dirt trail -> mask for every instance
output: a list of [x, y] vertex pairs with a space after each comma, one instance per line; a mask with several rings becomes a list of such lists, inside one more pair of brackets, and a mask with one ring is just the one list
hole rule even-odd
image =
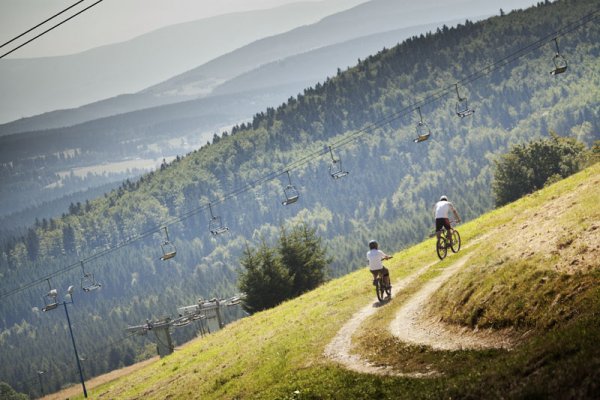
[[[428, 282], [401, 307], [396, 317], [390, 325], [390, 330], [393, 335], [409, 343], [430, 346], [435, 349], [451, 350], [471, 348], [511, 348], [511, 343], [507, 336], [497, 332], [487, 331], [481, 331], [475, 332], [465, 328], [455, 328], [434, 320], [425, 316], [423, 312], [430, 297], [440, 286], [465, 265], [470, 256], [465, 256], [446, 268], [442, 274]], [[332, 340], [326, 347], [324, 353], [330, 359], [344, 365], [347, 369], [358, 372], [385, 375], [420, 377], [435, 375], [436, 371], [427, 374], [417, 373], [403, 373], [384, 366], [376, 366], [363, 359], [358, 354], [351, 354], [352, 342], [352, 337], [356, 331], [367, 318], [377, 312], [380, 303], [376, 302], [367, 305], [357, 312], [338, 332]], [[434, 262], [419, 269], [408, 276], [393, 284], [393, 297], [438, 262]], [[488, 234], [471, 243], [472, 245], [488, 237]]]
[[[376, 302], [367, 305], [357, 312], [353, 316], [338, 332], [331, 342], [325, 347], [325, 355], [329, 358], [345, 366], [347, 369], [362, 373], [367, 373], [389, 375], [410, 376], [417, 377], [425, 375], [423, 374], [402, 374], [389, 368], [372, 365], [355, 354], [350, 354], [352, 337], [354, 333], [368, 317], [377, 312], [380, 303]], [[404, 289], [416, 279], [436, 263], [432, 263], [421, 268], [401, 280], [394, 283], [392, 290], [392, 296], [394, 296], [400, 291]]]
[[400, 308], [390, 326], [390, 332], [404, 342], [420, 345], [426, 345], [438, 350], [449, 350], [495, 348], [511, 348], [512, 344], [508, 336], [496, 331], [490, 331], [486, 330], [474, 331], [470, 329], [453, 327], [442, 323], [426, 315], [427, 303], [432, 295], [455, 273], [465, 265], [470, 257], [466, 256], [445, 269], [443, 273], [428, 282]]

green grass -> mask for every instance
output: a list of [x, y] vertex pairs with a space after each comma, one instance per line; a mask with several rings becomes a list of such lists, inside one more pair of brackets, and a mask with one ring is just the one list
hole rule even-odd
[[[436, 262], [433, 238], [394, 255], [389, 265], [394, 282], [423, 266], [432, 264], [428, 271], [365, 322], [353, 339], [358, 351], [375, 363], [390, 365], [404, 372], [434, 370], [442, 373], [434, 377], [418, 379], [362, 374], [349, 371], [323, 357], [324, 348], [347, 320], [364, 305], [374, 302], [375, 295], [366, 268], [330, 282], [315, 290], [275, 308], [232, 323], [220, 331], [191, 342], [174, 353], [132, 374], [90, 390], [91, 398], [148, 399], [250, 399], [486, 398], [591, 398], [600, 391], [600, 326], [600, 268], [597, 260], [600, 241], [591, 240], [600, 233], [598, 206], [600, 169], [598, 164], [583, 172], [461, 226], [460, 230], [465, 248], [441, 262]], [[424, 346], [410, 346], [398, 341], [386, 331], [395, 311], [423, 284], [466, 255], [470, 257], [464, 268], [443, 285], [431, 300], [430, 310], [448, 322], [465, 326], [510, 327], [521, 340], [515, 350], [455, 351], [434, 351]], [[550, 212], [550, 230], [543, 223], [546, 210]]]

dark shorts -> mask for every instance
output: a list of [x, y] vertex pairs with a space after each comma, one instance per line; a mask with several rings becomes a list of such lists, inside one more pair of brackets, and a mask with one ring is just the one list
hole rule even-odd
[[371, 270], [369, 271], [373, 274], [373, 278], [375, 279], [380, 271], [383, 271], [383, 276], [389, 276], [389, 270], [385, 267], [381, 268], [383, 269], [377, 270]]
[[437, 218], [436, 221], [436, 231], [440, 231], [444, 226], [447, 230], [451, 230], [451, 227], [450, 222], [448, 218]]

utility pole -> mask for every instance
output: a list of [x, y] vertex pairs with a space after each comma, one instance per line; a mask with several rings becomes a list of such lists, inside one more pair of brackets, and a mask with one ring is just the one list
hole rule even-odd
[[[68, 323], [69, 329], [70, 334], [73, 347], [78, 368], [80, 379], [82, 385], [84, 396], [84, 398], [87, 398], [87, 392], [82, 371], [81, 365], [76, 346], [73, 334], [67, 307], [67, 302], [63, 301], [62, 305], [63, 304]], [[72, 303], [72, 299], [71, 302], [69, 303]]]
[[[61, 303], [64, 307], [66, 316], [69, 328], [70, 335], [74, 351], [78, 369], [79, 375], [83, 390], [84, 397], [87, 398], [87, 392], [80, 362], [73, 334], [69, 315], [68, 313], [67, 304], [73, 304], [73, 299], [72, 294], [74, 289], [73, 285], [68, 287], [67, 294], [70, 298], [69, 302], [63, 300], [62, 302], [58, 302], [58, 291], [55, 289], [50, 289], [45, 298], [46, 305], [41, 310], [45, 312], [53, 310]], [[50, 283], [48, 279], [49, 288], [50, 287]], [[40, 380], [41, 383], [41, 377]]]

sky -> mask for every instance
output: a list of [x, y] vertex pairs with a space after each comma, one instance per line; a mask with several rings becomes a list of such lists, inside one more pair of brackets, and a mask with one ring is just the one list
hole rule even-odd
[[[103, 45], [125, 41], [160, 28], [179, 23], [202, 19], [231, 12], [266, 9], [302, 1], [318, 2], [323, 1], [337, 2], [343, 5], [339, 8], [349, 8], [357, 4], [369, 0], [102, 0], [101, 2], [76, 17], [9, 55], [5, 58], [19, 58], [42, 57], [73, 54]], [[80, 0], [0, 0], [0, 45], [17, 36], [57, 13], [76, 3]], [[4, 54], [20, 44], [90, 5], [94, 4], [98, 0], [84, 0], [69, 11], [53, 19], [30, 34], [0, 49], [0, 55]], [[535, 4], [536, 0], [483, 0], [499, 10], [503, 6], [506, 10]], [[396, 0], [400, 2], [413, 0]]]
[[[72, 54], [103, 45], [127, 40], [165, 26], [233, 12], [272, 8], [290, 3], [298, 2], [300, 0], [103, 0], [103, 1], [69, 21], [11, 54], [6, 58], [17, 58], [40, 57]], [[0, 0], [0, 45], [33, 27], [53, 15], [78, 2], [78, 0]], [[95, 3], [98, 0], [85, 0], [67, 12], [53, 19], [34, 32], [40, 33], [73, 14]], [[33, 33], [0, 49], [3, 54], [34, 36]], [[301, 0], [305, 1], [320, 1], [318, 0]], [[355, 4], [356, 0], [349, 2]]]

